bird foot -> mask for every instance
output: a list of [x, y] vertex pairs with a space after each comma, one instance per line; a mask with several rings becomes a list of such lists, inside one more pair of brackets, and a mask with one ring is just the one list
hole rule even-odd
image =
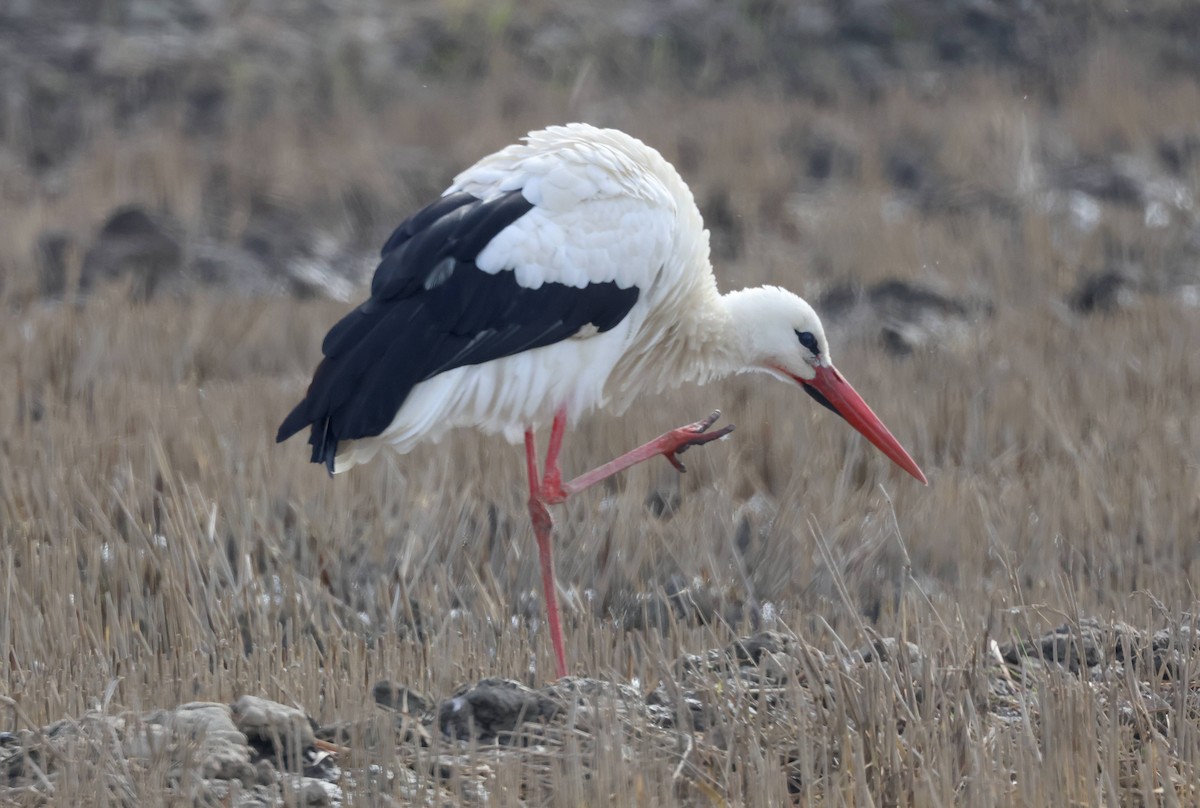
[[724, 437], [734, 431], [735, 426], [731, 424], [712, 432], [707, 431], [720, 418], [721, 410], [714, 410], [708, 417], [692, 424], [672, 430], [658, 439], [663, 456], [681, 473], [686, 473], [686, 467], [677, 457], [689, 448], [706, 444]]

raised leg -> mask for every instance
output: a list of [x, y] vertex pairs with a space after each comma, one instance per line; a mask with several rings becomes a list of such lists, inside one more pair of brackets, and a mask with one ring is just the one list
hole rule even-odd
[[553, 521], [546, 505], [562, 503], [570, 496], [648, 459], [662, 454], [681, 473], [687, 470], [677, 456], [691, 447], [702, 445], [726, 436], [734, 430], [734, 425], [729, 425], [712, 432], [708, 431], [721, 415], [719, 409], [703, 420], [670, 431], [600, 467], [564, 483], [558, 461], [565, 433], [566, 417], [565, 410], [560, 408], [555, 414], [543, 474], [539, 483], [535, 434], [528, 428], [525, 433], [526, 461], [530, 487], [529, 509], [538, 545], [547, 615], [555, 656], [557, 673], [560, 678], [567, 675], [552, 551], [552, 535]]
[[735, 429], [734, 425], [729, 425], [712, 432], [707, 431], [720, 418], [720, 411], [716, 410], [705, 419], [686, 426], [671, 430], [601, 466], [560, 485], [557, 496], [546, 499], [551, 505], [560, 502], [570, 496], [648, 459], [662, 454], [681, 473], [686, 472], [686, 468], [677, 456], [691, 447], [703, 445], [728, 435]]

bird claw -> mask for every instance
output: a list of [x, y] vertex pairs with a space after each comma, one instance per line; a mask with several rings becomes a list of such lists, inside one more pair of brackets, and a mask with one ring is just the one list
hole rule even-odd
[[693, 446], [700, 446], [724, 437], [734, 431], [735, 426], [730, 424], [714, 432], [706, 431], [720, 418], [721, 410], [714, 410], [707, 418], [669, 433], [677, 442], [663, 453], [666, 458], [679, 473], [686, 473], [686, 467], [677, 456]]

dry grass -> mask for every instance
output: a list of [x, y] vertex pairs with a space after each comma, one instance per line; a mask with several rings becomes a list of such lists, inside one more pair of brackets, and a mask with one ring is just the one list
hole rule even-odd
[[[926, 662], [809, 670], [766, 696], [762, 690], [727, 693], [724, 732], [669, 744], [601, 715], [592, 735], [565, 736], [520, 758], [477, 754], [492, 802], [656, 804], [1191, 804], [1200, 747], [1195, 658], [1175, 688], [1165, 729], [1127, 724], [1116, 704], [1144, 704], [1140, 683], [1048, 671], [1010, 721], [996, 720], [989, 690], [990, 643], [1091, 617], [1153, 631], [1195, 609], [1200, 569], [1200, 316], [1171, 297], [1147, 297], [1118, 314], [1080, 319], [1058, 302], [1106, 236], [1071, 234], [1054, 218], [1022, 204], [1011, 221], [980, 207], [950, 217], [892, 216], [882, 168], [892, 132], [930, 141], [939, 183], [1017, 197], [1020, 170], [1058, 125], [1022, 99], [980, 78], [931, 101], [904, 94], [870, 107], [823, 110], [751, 96], [671, 102], [654, 94], [605, 107], [588, 87], [547, 87], [506, 105], [493, 77], [449, 107], [433, 98], [310, 131], [303, 122], [272, 118], [238, 129], [215, 156], [168, 131], [97, 141], [69, 178], [72, 191], [17, 211], [2, 224], [5, 263], [16, 268], [0, 345], [0, 573], [2, 694], [20, 707], [9, 726], [257, 693], [304, 707], [321, 723], [370, 712], [370, 683], [386, 677], [440, 696], [486, 675], [545, 682], [552, 652], [534, 614], [539, 600], [536, 555], [521, 496], [522, 459], [515, 447], [469, 434], [329, 480], [298, 444], [272, 445], [275, 426], [297, 397], [341, 304], [206, 297], [131, 307], [117, 290], [78, 307], [26, 303], [33, 281], [26, 251], [40, 227], [65, 224], [87, 232], [112, 205], [137, 198], [168, 207], [186, 223], [200, 214], [203, 183], [214, 162], [248, 169], [232, 205], [263, 191], [304, 204], [337, 198], [338, 189], [364, 183], [399, 214], [471, 159], [544, 122], [584, 116], [632, 130], [681, 163], [703, 206], [727, 205], [744, 247], [720, 270], [725, 286], [779, 281], [811, 294], [838, 280], [916, 279], [990, 298], [996, 309], [959, 342], [898, 360], [848, 333], [836, 345], [838, 363], [931, 476], [930, 488], [918, 488], [831, 416], [782, 386], [749, 377], [641, 403], [621, 421], [597, 415], [566, 446], [565, 468], [580, 469], [719, 405], [739, 428], [730, 440], [689, 455], [686, 478], [653, 464], [560, 509], [559, 578], [568, 593], [567, 651], [575, 672], [647, 688], [672, 677], [671, 659], [728, 643], [746, 624], [627, 630], [605, 615], [634, 593], [660, 591], [672, 577], [705, 582], [730, 604], [773, 603], [771, 623], [834, 655], [881, 635], [912, 640]], [[1099, 106], [1120, 111], [1104, 125], [1136, 150], [1183, 118], [1153, 116], [1113, 69], [1103, 88], [1089, 77], [1064, 117], [1075, 135]], [[860, 173], [808, 193], [787, 145], [797, 125], [857, 132]], [[93, 803], [99, 771], [79, 764], [56, 781], [55, 802]], [[379, 165], [395, 165], [398, 142], [437, 156], [436, 166], [393, 187]], [[127, 780], [126, 803], [159, 802], [167, 775], [156, 769]], [[364, 747], [348, 763], [402, 765], [411, 751]], [[679, 488], [681, 507], [667, 520], [652, 515], [646, 496]], [[426, 766], [412, 766], [431, 800], [443, 786]], [[380, 785], [362, 782], [346, 796], [373, 805]], [[1171, 97], [1200, 113], [1194, 90], [1174, 86]], [[1157, 234], [1139, 230], [1132, 238], [1153, 257]], [[421, 637], [409, 629], [408, 597], [420, 608]], [[743, 518], [751, 528], [743, 547], [734, 542]], [[450, 783], [467, 800], [471, 777]]]

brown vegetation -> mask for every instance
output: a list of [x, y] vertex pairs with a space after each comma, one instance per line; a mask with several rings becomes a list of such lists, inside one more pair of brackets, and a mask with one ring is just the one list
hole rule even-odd
[[[377, 85], [345, 85], [332, 112], [311, 118], [312, 99], [254, 114], [236, 94], [215, 135], [195, 137], [183, 101], [163, 101], [153, 126], [100, 125], [49, 171], [0, 164], [4, 328], [0, 330], [0, 672], [0, 776], [0, 801], [144, 804], [250, 798], [197, 785], [160, 758], [97, 742], [111, 727], [88, 719], [258, 694], [305, 710], [320, 724], [352, 723], [336, 740], [347, 804], [410, 800], [625, 804], [1196, 804], [1200, 755], [1200, 651], [1191, 634], [1200, 578], [1200, 247], [1200, 99], [1193, 79], [1149, 67], [1111, 38], [1097, 37], [1061, 77], [1025, 88], [1009, 74], [977, 68], [883, 79], [874, 92], [803, 93], [781, 83], [680, 86], [674, 77], [614, 93], [611, 69], [538, 75], [495, 35], [476, 68], [443, 63], [430, 88], [382, 98]], [[777, 383], [750, 377], [639, 403], [625, 419], [595, 416], [565, 449], [564, 467], [581, 469], [719, 405], [738, 432], [688, 457], [688, 475], [652, 464], [559, 509], [557, 532], [569, 659], [576, 673], [657, 696], [670, 718], [603, 694], [511, 748], [459, 740], [431, 715], [395, 737], [371, 733], [372, 685], [384, 678], [441, 698], [488, 676], [544, 687], [553, 661], [539, 612], [537, 559], [522, 498], [520, 451], [471, 433], [328, 480], [299, 443], [271, 443], [345, 302], [233, 295], [193, 284], [131, 302], [125, 278], [74, 301], [88, 245], [114, 208], [135, 203], [174, 220], [185, 263], [204, 238], [237, 243], [266, 202], [363, 253], [468, 162], [538, 125], [578, 118], [623, 128], [658, 146], [682, 169], [712, 227], [722, 286], [777, 282], [848, 314], [830, 325], [837, 362], [931, 477], [919, 488], [830, 415]], [[889, 302], [845, 303], [885, 279], [916, 284], [958, 304], [934, 310]], [[765, 627], [788, 643], [748, 663], [684, 661]], [[1058, 626], [1098, 649], [1092, 662], [1059, 665], [1035, 640]], [[64, 281], [50, 298], [36, 248], [48, 229], [64, 230]], [[42, 729], [64, 718], [83, 740], [54, 745]], [[1174, 667], [1143, 661], [1158, 630]], [[687, 726], [687, 698], [704, 705], [705, 729]], [[367, 763], [398, 773], [391, 781], [367, 777]], [[277, 793], [301, 802], [303, 787], [283, 784]]]

